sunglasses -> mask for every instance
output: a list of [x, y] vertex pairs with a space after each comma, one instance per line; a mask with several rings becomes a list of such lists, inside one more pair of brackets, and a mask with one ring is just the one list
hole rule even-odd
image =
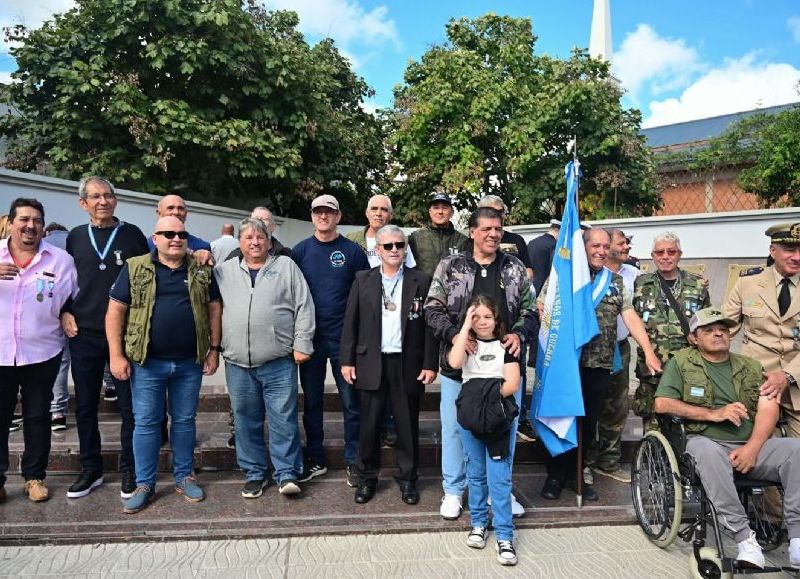
[[654, 250], [653, 253], [654, 255], [663, 256], [663, 255], [674, 256], [678, 254], [680, 250], [674, 249], [662, 249], [658, 250]]
[[180, 240], [184, 240], [188, 239], [189, 233], [186, 231], [159, 231], [154, 234], [159, 235], [164, 237], [169, 240], [173, 240], [177, 236]]
[[395, 248], [399, 250], [404, 248], [406, 244], [405, 242], [394, 242], [392, 243], [386, 243], [380, 244], [383, 249], [387, 251], [390, 251]]

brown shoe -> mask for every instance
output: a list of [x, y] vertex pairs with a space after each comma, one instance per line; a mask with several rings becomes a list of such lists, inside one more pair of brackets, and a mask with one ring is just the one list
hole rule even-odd
[[24, 491], [30, 500], [34, 502], [41, 502], [49, 499], [49, 491], [45, 485], [44, 481], [36, 479], [26, 481]]
[[7, 494], [5, 489], [4, 487], [0, 487], [0, 503], [4, 503], [5, 502], [7, 498]]

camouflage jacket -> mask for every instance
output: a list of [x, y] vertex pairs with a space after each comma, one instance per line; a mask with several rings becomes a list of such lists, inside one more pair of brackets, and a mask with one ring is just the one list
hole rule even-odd
[[611, 370], [613, 365], [614, 349], [616, 345], [617, 331], [617, 316], [621, 314], [624, 306], [623, 300], [624, 286], [623, 279], [619, 274], [611, 272], [612, 279], [607, 290], [606, 294], [595, 309], [595, 313], [599, 328], [599, 334], [581, 349], [580, 366], [590, 368], [602, 368]]
[[[633, 305], [637, 313], [643, 321], [651, 344], [663, 366], [678, 350], [689, 346], [688, 342], [677, 316], [663, 292], [656, 272], [640, 275], [636, 280], [634, 287]], [[709, 294], [701, 277], [680, 269], [680, 290], [675, 298], [688, 322], [696, 310], [711, 306]], [[643, 350], [639, 346], [636, 374], [639, 378], [650, 376], [650, 372], [645, 363]]]
[[[426, 320], [440, 343], [440, 363], [443, 375], [460, 380], [460, 371], [454, 370], [447, 364], [447, 354], [452, 344], [453, 337], [459, 332], [468, 302], [472, 296], [474, 281], [478, 268], [470, 252], [448, 256], [442, 259], [436, 269], [424, 307]], [[523, 343], [528, 343], [534, 335], [533, 316], [534, 297], [527, 276], [525, 267], [520, 260], [511, 255], [498, 252], [501, 282], [505, 292], [510, 330], [518, 334]]]

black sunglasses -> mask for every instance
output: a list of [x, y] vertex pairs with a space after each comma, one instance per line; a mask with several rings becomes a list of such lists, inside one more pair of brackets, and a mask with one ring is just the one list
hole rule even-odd
[[399, 250], [404, 248], [406, 244], [405, 242], [401, 242], [396, 242], [379, 244], [382, 246], [384, 250], [389, 251], [395, 248]]
[[165, 237], [166, 239], [171, 240], [177, 236], [180, 240], [184, 240], [188, 239], [189, 233], [186, 231], [157, 231], [154, 235], [160, 235]]

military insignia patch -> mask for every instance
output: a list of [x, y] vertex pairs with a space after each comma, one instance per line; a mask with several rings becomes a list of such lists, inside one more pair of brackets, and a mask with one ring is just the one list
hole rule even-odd
[[790, 235], [791, 237], [796, 239], [800, 239], [800, 223], [794, 223], [790, 229]]
[[740, 271], [739, 276], [744, 277], [755, 275], [763, 272], [764, 268], [760, 266], [757, 266]]

